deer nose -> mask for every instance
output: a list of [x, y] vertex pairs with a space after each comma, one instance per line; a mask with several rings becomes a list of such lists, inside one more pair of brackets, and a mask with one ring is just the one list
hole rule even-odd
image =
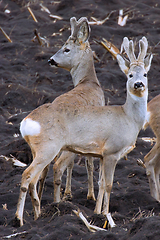
[[134, 84], [134, 88], [137, 89], [141, 87], [144, 87], [144, 84], [141, 82], [137, 82]]
[[49, 65], [52, 65], [57, 66], [57, 63], [55, 62], [56, 61], [50, 58], [48, 61]]

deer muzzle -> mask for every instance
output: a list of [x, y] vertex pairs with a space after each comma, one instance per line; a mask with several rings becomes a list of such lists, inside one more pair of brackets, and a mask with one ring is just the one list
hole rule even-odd
[[134, 89], [137, 89], [145, 87], [143, 83], [144, 82], [136, 82], [134, 85]]
[[48, 62], [50, 66], [54, 66], [58, 67], [58, 65], [56, 61], [54, 59], [50, 58], [48, 61]]

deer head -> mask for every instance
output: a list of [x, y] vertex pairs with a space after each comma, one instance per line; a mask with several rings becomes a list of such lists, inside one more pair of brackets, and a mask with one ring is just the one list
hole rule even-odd
[[71, 30], [71, 35], [61, 49], [54, 55], [50, 58], [49, 63], [50, 65], [60, 67], [70, 71], [78, 66], [78, 65], [81, 61], [82, 63], [83, 55], [88, 52], [91, 51], [88, 40], [89, 38], [90, 33], [90, 29], [87, 18], [83, 17], [81, 18], [77, 21], [75, 17], [70, 18]]
[[123, 56], [120, 54], [117, 55], [117, 59], [120, 67], [121, 69], [126, 75], [128, 79], [127, 83], [127, 87], [130, 93], [135, 96], [139, 97], [143, 97], [145, 93], [146, 95], [148, 95], [148, 87], [147, 72], [148, 72], [150, 68], [153, 55], [151, 54], [150, 54], [146, 57], [148, 47], [148, 43], [146, 37], [143, 37], [139, 42], [139, 53], [137, 59], [134, 52], [134, 50], [133, 41], [131, 40], [129, 41], [127, 37], [125, 37], [121, 46], [121, 54], [123, 50], [123, 47], [128, 57], [128, 59], [127, 59]]

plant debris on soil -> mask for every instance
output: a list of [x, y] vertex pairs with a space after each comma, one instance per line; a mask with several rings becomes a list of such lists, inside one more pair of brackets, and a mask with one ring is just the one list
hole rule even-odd
[[[86, 17], [92, 22], [90, 41], [91, 47], [100, 61], [95, 60], [95, 65], [97, 76], [105, 93], [106, 105], [124, 104], [126, 97], [126, 77], [121, 71], [117, 63], [107, 51], [96, 42], [103, 38], [112, 42], [119, 50], [124, 36], [137, 42], [145, 35], [149, 41], [149, 50], [154, 56], [148, 77], [149, 87], [149, 101], [160, 93], [160, 1], [150, 0], [141, 0], [137, 1], [131, 0], [107, 0], [59, 0], [55, 1], [47, 0], [0, 0], [0, 7], [0, 138], [0, 239], [17, 239], [74, 240], [89, 240], [96, 239], [129, 240], [145, 239], [160, 240], [160, 203], [151, 197], [145, 169], [137, 164], [137, 158], [142, 160], [154, 145], [148, 141], [143, 141], [143, 138], [154, 138], [153, 131], [149, 128], [141, 131], [137, 140], [136, 147], [128, 156], [128, 160], [121, 159], [118, 163], [116, 168], [110, 202], [110, 211], [116, 224], [114, 228], [107, 227], [107, 231], [90, 232], [83, 222], [72, 210], [81, 211], [89, 223], [98, 227], [103, 227], [105, 220], [104, 216], [94, 214], [95, 201], [87, 199], [87, 175], [84, 156], [79, 162], [79, 155], [75, 161], [72, 179], [72, 188], [73, 200], [59, 203], [53, 203], [53, 179], [52, 162], [46, 181], [42, 199], [42, 213], [37, 222], [33, 220], [32, 206], [29, 194], [27, 195], [24, 214], [24, 223], [23, 227], [17, 227], [14, 219], [19, 193], [22, 173], [26, 167], [14, 166], [12, 159], [16, 159], [28, 166], [32, 160], [30, 148], [20, 135], [19, 126], [22, 119], [35, 108], [45, 103], [51, 102], [58, 96], [72, 89], [73, 85], [70, 73], [62, 69], [51, 68], [48, 64], [48, 59], [60, 49], [70, 35], [70, 18], [74, 16], [75, 18]], [[94, 159], [94, 184], [96, 197], [98, 190], [98, 182], [99, 160]], [[62, 179], [62, 195], [65, 187], [66, 171]], [[119, 12], [123, 13], [122, 20], [126, 19], [123, 24], [119, 24]]]

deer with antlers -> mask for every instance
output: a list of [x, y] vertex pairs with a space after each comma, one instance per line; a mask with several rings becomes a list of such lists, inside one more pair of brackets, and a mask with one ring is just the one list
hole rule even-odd
[[[145, 165], [140, 159], [137, 160], [138, 164], [144, 166], [142, 167], [146, 168], [146, 173], [148, 177], [151, 195], [153, 197], [158, 201], [160, 202], [160, 183], [159, 179], [160, 171], [160, 162], [159, 160], [160, 156], [159, 152], [160, 146], [160, 128], [159, 130], [160, 115], [159, 111], [160, 105], [160, 95], [159, 95], [155, 97], [147, 104], [147, 117], [143, 128], [145, 129], [149, 126], [150, 126], [154, 133], [156, 137], [156, 143], [150, 151], [144, 158]], [[120, 52], [118, 48], [111, 43], [109, 42], [105, 39], [101, 40], [103, 41], [97, 41], [97, 42], [110, 52], [113, 57], [117, 59], [117, 56]], [[122, 53], [123, 49], [121, 49]]]
[[[52, 113], [43, 123], [51, 127], [54, 122], [59, 120], [62, 111], [64, 107], [66, 112], [70, 115], [70, 113], [76, 104], [77, 109], [87, 105], [94, 106], [104, 106], [105, 104], [104, 94], [96, 75], [95, 71], [92, 51], [88, 41], [90, 33], [90, 28], [86, 17], [82, 17], [77, 21], [74, 17], [70, 19], [71, 27], [71, 35], [61, 49], [54, 55], [50, 58], [49, 63], [52, 66], [60, 67], [70, 71], [75, 88], [67, 93], [60, 96], [51, 104], [47, 104], [42, 106], [36, 110], [38, 115], [40, 108], [45, 109], [50, 109], [51, 113], [55, 111], [54, 118], [52, 118]], [[54, 165], [54, 202], [60, 202], [61, 178], [65, 169], [67, 168], [67, 176], [66, 187], [64, 197], [71, 197], [71, 175], [74, 161], [76, 154], [65, 149], [58, 154], [59, 158], [57, 156], [53, 158], [54, 160], [58, 159], [60, 170], [57, 170]], [[37, 136], [37, 140], [40, 141], [39, 134], [35, 132], [40, 130], [43, 139], [45, 136], [45, 132], [41, 132], [41, 124], [39, 125], [37, 121], [30, 121], [31, 117], [27, 117], [26, 120], [22, 121], [20, 129], [23, 136], [31, 148], [33, 159], [34, 160], [40, 153], [38, 149], [31, 142], [32, 136]], [[37, 219], [40, 213], [40, 202], [43, 190], [44, 182], [49, 168], [48, 164], [43, 170], [39, 179], [38, 197], [37, 195], [35, 182], [37, 182], [38, 176], [31, 180], [29, 187], [33, 206], [35, 219]], [[93, 180], [93, 161], [91, 156], [86, 156], [86, 163], [88, 175], [88, 191], [87, 198], [95, 200]], [[22, 218], [24, 204], [19, 199], [16, 215], [20, 220], [20, 225], [23, 225]], [[25, 122], [30, 125], [30, 134], [25, 133]], [[61, 131], [53, 134], [54, 135], [60, 134], [60, 139], [63, 131], [63, 126]], [[58, 110], [56, 119], [55, 117], [57, 110], [53, 110], [55, 105]], [[61, 119], [59, 123], [63, 125], [63, 120]], [[48, 157], [46, 156], [46, 162]], [[52, 139], [52, 132], [51, 137]]]
[[[118, 106], [90, 106], [84, 105], [80, 106], [74, 103], [70, 103], [70, 99], [67, 94], [63, 95], [63, 103], [57, 98], [50, 104], [45, 104], [32, 111], [21, 123], [21, 131], [22, 135], [27, 141], [32, 149], [33, 157], [33, 161], [27, 169], [23, 172], [22, 177], [19, 198], [17, 208], [16, 217], [23, 226], [23, 213], [26, 195], [29, 187], [35, 218], [39, 217], [40, 211], [40, 202], [37, 194], [36, 187], [39, 177], [45, 167], [62, 151], [67, 151], [100, 157], [101, 169], [101, 173], [99, 189], [99, 193], [96, 204], [95, 212], [100, 214], [104, 195], [104, 203], [103, 214], [107, 215], [109, 211], [109, 200], [112, 187], [115, 168], [118, 160], [131, 151], [134, 147], [137, 136], [145, 121], [147, 112], [148, 85], [147, 74], [151, 66], [152, 53], [145, 58], [147, 52], [148, 44], [147, 40], [144, 36], [139, 42], [140, 52], [136, 59], [133, 48], [133, 41], [129, 41], [128, 38], [124, 38], [123, 46], [128, 56], [129, 61], [119, 54], [117, 58], [120, 67], [127, 77], [127, 95], [125, 104]], [[58, 165], [59, 159], [54, 163]], [[71, 91], [76, 91], [76, 88]], [[76, 95], [74, 94], [75, 100]]]
[[160, 202], [160, 181], [159, 183], [160, 168], [160, 123], [159, 125], [160, 119], [160, 115], [159, 111], [160, 107], [160, 95], [159, 95], [155, 97], [148, 103], [147, 109], [148, 107], [148, 116], [146, 124], [145, 123], [145, 128], [149, 125], [152, 129], [156, 137], [156, 142], [152, 149], [150, 151], [144, 158], [145, 165], [146, 169], [146, 173], [148, 177], [151, 195], [158, 201]]

